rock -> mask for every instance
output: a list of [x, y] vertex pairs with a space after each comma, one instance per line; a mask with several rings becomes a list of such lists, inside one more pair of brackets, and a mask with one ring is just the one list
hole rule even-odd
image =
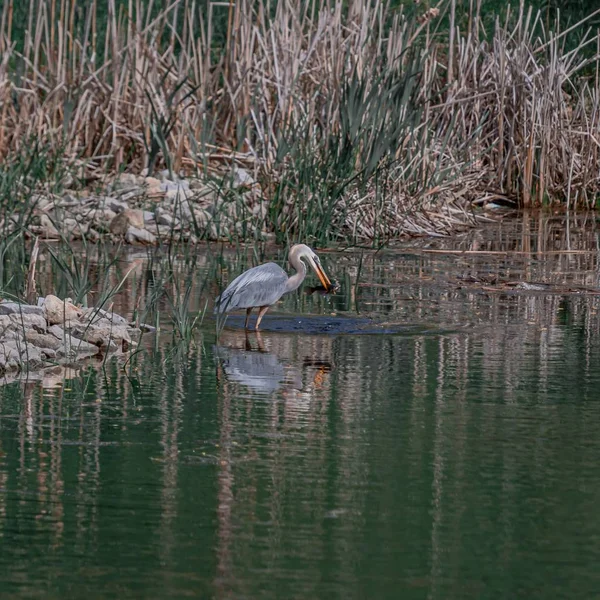
[[267, 215], [267, 208], [265, 204], [263, 203], [257, 203], [252, 209], [252, 213], [254, 217], [258, 217], [262, 219], [265, 219]]
[[43, 364], [43, 359], [41, 350], [33, 345], [25, 343], [21, 340], [4, 340], [0, 342], [0, 372], [11, 370], [26, 369], [35, 368]]
[[61, 178], [60, 182], [63, 188], [70, 188], [74, 182], [73, 180], [73, 176], [69, 173], [65, 173], [65, 175]]
[[49, 215], [44, 213], [40, 217], [40, 226], [42, 229], [42, 236], [48, 238], [48, 237], [53, 238], [59, 237], [59, 233], [57, 229]]
[[46, 320], [43, 316], [32, 314], [15, 314], [8, 315], [16, 329], [23, 329], [30, 328], [40, 332], [45, 332], [47, 325]]
[[138, 243], [145, 244], [156, 244], [156, 238], [153, 234], [148, 231], [144, 229], [140, 229], [135, 227], [129, 227], [125, 236], [125, 241], [130, 244], [134, 244]]
[[126, 326], [130, 324], [125, 318], [113, 312], [109, 312], [103, 309], [97, 308], [89, 308], [83, 310], [83, 316], [82, 320], [86, 322], [95, 323], [102, 319], [106, 319], [114, 325], [122, 325]]
[[27, 343], [16, 346], [20, 354], [20, 360], [22, 367], [30, 369], [38, 367], [43, 363], [42, 351], [31, 343]]
[[36, 211], [43, 212], [50, 209], [55, 206], [55, 202], [53, 198], [48, 196], [39, 194], [36, 194], [31, 197], [31, 205], [34, 207]]
[[30, 370], [47, 365], [48, 360], [57, 361], [63, 364], [95, 356], [102, 350], [106, 352], [126, 352], [137, 345], [136, 341], [141, 337], [141, 329], [132, 326], [123, 316], [98, 308], [80, 309], [68, 299], [62, 300], [51, 294], [46, 297], [38, 299], [38, 306], [34, 306], [5, 301], [0, 301], [0, 313], [0, 373], [22, 370]]
[[79, 223], [76, 219], [72, 218], [64, 218], [61, 223], [63, 228], [63, 231], [73, 239], [81, 239], [85, 234], [87, 232], [88, 226], [87, 224]]
[[153, 212], [149, 211], [143, 211], [144, 224], [146, 225], [155, 223], [155, 216]]
[[146, 177], [144, 180], [145, 185], [149, 188], [160, 188], [161, 184], [161, 180], [153, 177]]
[[42, 307], [25, 304], [21, 304], [14, 302], [6, 301], [2, 301], [0, 304], [0, 315], [21, 314], [34, 314], [44, 316], [44, 311]]
[[34, 331], [25, 331], [25, 340], [33, 345], [45, 350], [47, 349], [56, 350], [60, 347], [60, 342], [54, 335], [50, 334], [41, 334]]
[[[171, 178], [171, 173], [168, 169], [164, 169], [156, 174], [161, 181], [165, 182], [172, 183]], [[175, 177], [174, 173], [172, 177]]]
[[137, 187], [121, 194], [120, 195], [120, 199], [125, 202], [129, 203], [129, 200], [145, 195], [145, 189], [141, 187]]
[[41, 351], [41, 355], [43, 359], [54, 359], [57, 357], [57, 353], [54, 349], [48, 348], [42, 348]]
[[63, 328], [58, 325], [53, 325], [48, 327], [47, 331], [56, 338], [62, 342], [67, 334]]
[[191, 190], [195, 191], [202, 190], [206, 188], [206, 184], [200, 179], [195, 178], [189, 180], [189, 186]]
[[236, 189], [241, 187], [250, 188], [257, 182], [255, 180], [246, 169], [240, 168], [234, 166], [233, 171], [233, 177], [232, 186]]
[[101, 231], [106, 232], [110, 231], [110, 224], [117, 215], [116, 212], [109, 208], [99, 208], [93, 211], [92, 220], [92, 225]]
[[108, 208], [116, 213], [120, 213], [129, 208], [127, 203], [110, 196], [105, 196], [101, 204], [104, 208]]
[[155, 220], [158, 225], [163, 225], [173, 228], [179, 225], [179, 220], [175, 218], [170, 214], [162, 207], [157, 207], [155, 213]]
[[86, 358], [87, 357], [92, 356], [100, 352], [100, 348], [98, 346], [91, 344], [86, 341], [72, 336], [62, 329], [62, 333], [61, 342], [56, 352], [57, 357], [61, 358], [76, 359]]
[[110, 224], [110, 232], [116, 235], [125, 235], [129, 228], [143, 229], [145, 224], [144, 219], [144, 212], [141, 210], [128, 208], [124, 210], [113, 219]]
[[24, 342], [23, 333], [24, 335], [24, 330], [22, 326], [18, 329], [13, 323], [10, 328], [5, 329], [4, 331], [0, 332], [2, 337], [2, 341], [6, 341], [13, 340], [20, 342], [18, 343]]
[[73, 207], [81, 205], [81, 200], [75, 196], [67, 193], [56, 203], [56, 206], [65, 207]]
[[194, 209], [194, 214], [195, 222], [197, 226], [202, 228], [206, 227], [211, 217], [209, 212], [201, 208]]
[[92, 243], [96, 243], [100, 241], [101, 235], [101, 234], [94, 229], [90, 228], [87, 233], [86, 237], [88, 241]]
[[129, 334], [127, 326], [119, 325], [115, 325], [107, 319], [101, 319], [94, 324], [77, 325], [72, 328], [71, 333], [74, 337], [84, 340], [106, 351], [112, 351], [119, 349], [126, 351], [131, 344], [131, 338]]
[[181, 200], [186, 198], [192, 195], [188, 181], [184, 181], [174, 182], [166, 181], [161, 184], [161, 189], [165, 194], [165, 198], [169, 200]]
[[68, 324], [72, 321], [77, 320], [82, 314], [83, 311], [67, 300], [64, 301], [53, 295], [47, 295], [43, 306], [46, 319], [49, 325], [60, 324]]
[[3, 372], [7, 370], [18, 369], [22, 364], [20, 352], [19, 352], [16, 341], [0, 341], [0, 372]]
[[111, 188], [116, 191], [127, 189], [138, 185], [139, 179], [136, 175], [128, 173], [122, 173], [117, 180], [112, 183]]
[[56, 356], [59, 358], [67, 358], [73, 360], [87, 358], [95, 355], [100, 352], [100, 348], [83, 340], [78, 339], [71, 336], [67, 335], [63, 343], [56, 352]]
[[[157, 228], [157, 233], [159, 237], [159, 238], [164, 239], [162, 238], [168, 239], [172, 237], [174, 229], [172, 227], [165, 225], [158, 225]], [[176, 230], [180, 230], [181, 228], [180, 227]]]
[[146, 196], [148, 199], [159, 200], [164, 198], [164, 193], [161, 188], [160, 186], [161, 185], [157, 186], [148, 187], [146, 191]]
[[208, 188], [206, 188], [202, 191], [196, 193], [195, 199], [196, 203], [206, 209], [210, 208], [214, 210], [215, 205], [219, 203], [219, 192]]

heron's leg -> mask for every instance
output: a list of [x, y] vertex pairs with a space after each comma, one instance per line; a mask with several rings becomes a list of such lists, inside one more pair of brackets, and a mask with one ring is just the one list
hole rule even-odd
[[265, 306], [260, 307], [255, 327], [256, 330], [260, 329], [259, 328], [260, 323], [264, 315], [270, 307], [269, 305]]
[[250, 315], [252, 311], [253, 307], [250, 307], [246, 309], [246, 310], [245, 329], [248, 330], [249, 328], [249, 323]]

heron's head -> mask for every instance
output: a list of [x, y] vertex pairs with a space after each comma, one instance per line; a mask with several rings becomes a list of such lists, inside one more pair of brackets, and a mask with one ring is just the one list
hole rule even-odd
[[327, 292], [329, 292], [332, 286], [330, 281], [323, 269], [319, 258], [315, 252], [311, 248], [304, 244], [297, 244], [292, 247], [289, 254], [289, 259], [291, 264], [294, 265], [294, 260], [296, 259], [300, 260], [305, 259], [308, 264], [314, 271]]

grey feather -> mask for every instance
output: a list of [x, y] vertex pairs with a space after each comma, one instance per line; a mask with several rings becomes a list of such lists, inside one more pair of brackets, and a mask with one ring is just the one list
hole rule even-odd
[[272, 305], [287, 291], [286, 284], [288, 280], [288, 275], [280, 266], [274, 263], [267, 263], [248, 270], [233, 280], [222, 294], [215, 300], [215, 312], [221, 313], [243, 308]]

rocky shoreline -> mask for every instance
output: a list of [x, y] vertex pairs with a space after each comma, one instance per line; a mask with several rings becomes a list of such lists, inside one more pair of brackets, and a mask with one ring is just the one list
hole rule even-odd
[[4, 376], [20, 372], [38, 370], [59, 365], [69, 365], [92, 357], [117, 356], [129, 353], [138, 345], [143, 331], [151, 329], [144, 325], [136, 326], [117, 314], [98, 308], [79, 308], [68, 300], [62, 300], [55, 296], [49, 295], [38, 300], [38, 305], [22, 304], [5, 300], [0, 302], [0, 375]]
[[43, 240], [55, 240], [70, 241], [83, 240], [95, 243], [103, 239], [135, 245], [155, 245], [164, 241], [178, 241], [194, 243], [200, 240], [214, 241], [243, 236], [270, 241], [274, 236], [266, 231], [266, 205], [259, 186], [247, 170], [235, 167], [219, 184], [214, 181], [191, 178], [181, 178], [163, 171], [154, 177], [124, 173], [105, 184], [88, 185], [85, 189], [68, 189], [60, 195], [38, 194], [31, 197], [32, 215], [27, 230], [30, 235], [38, 236]]

